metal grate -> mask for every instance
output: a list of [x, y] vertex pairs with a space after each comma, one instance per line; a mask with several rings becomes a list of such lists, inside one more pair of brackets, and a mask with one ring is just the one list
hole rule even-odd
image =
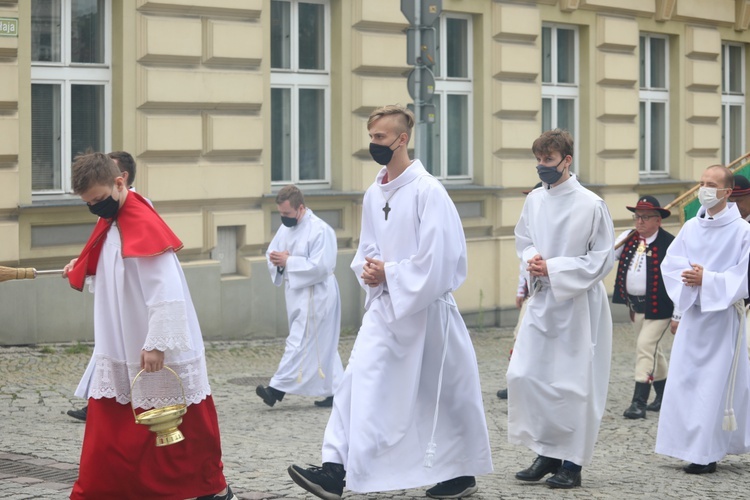
[[241, 377], [228, 380], [228, 382], [233, 384], [245, 386], [249, 386], [254, 387], [258, 385], [267, 385], [272, 377]]
[[32, 464], [23, 461], [15, 460], [0, 459], [0, 473], [10, 475], [16, 477], [26, 477], [39, 479], [48, 482], [69, 483], [71, 484], [75, 482], [78, 476], [78, 469], [64, 470], [48, 466], [44, 466]]

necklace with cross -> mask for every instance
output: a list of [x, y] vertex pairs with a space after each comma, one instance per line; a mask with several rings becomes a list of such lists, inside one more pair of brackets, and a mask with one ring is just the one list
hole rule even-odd
[[389, 205], [389, 201], [402, 186], [400, 186], [394, 190], [387, 198], [381, 189], [381, 194], [382, 194], [385, 200], [385, 204], [382, 209], [384, 213], [384, 218], [387, 222], [389, 213], [392, 209]]

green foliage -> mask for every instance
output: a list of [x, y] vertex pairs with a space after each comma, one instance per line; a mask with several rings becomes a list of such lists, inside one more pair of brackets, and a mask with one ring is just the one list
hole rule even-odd
[[91, 350], [90, 346], [80, 342], [75, 343], [77, 344], [66, 347], [64, 352], [67, 354], [90, 354]]

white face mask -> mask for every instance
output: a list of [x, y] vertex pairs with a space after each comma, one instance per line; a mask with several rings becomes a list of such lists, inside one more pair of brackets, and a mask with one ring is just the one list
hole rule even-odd
[[[715, 206], [722, 201], [723, 197], [718, 199], [717, 194], [718, 188], [708, 187], [700, 187], [698, 197], [701, 204], [703, 206], [707, 209], [709, 209]], [[725, 189], [721, 189], [722, 191]]]

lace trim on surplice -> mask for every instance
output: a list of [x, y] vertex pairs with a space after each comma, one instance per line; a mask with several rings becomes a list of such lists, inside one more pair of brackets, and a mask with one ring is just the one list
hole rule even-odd
[[[105, 398], [114, 398], [119, 404], [129, 404], [131, 399], [131, 383], [140, 370], [139, 363], [129, 364], [123, 361], [116, 360], [104, 355], [97, 355], [95, 366], [90, 382], [89, 396], [96, 399]], [[183, 395], [179, 380], [168, 370], [164, 369], [158, 372], [141, 374], [133, 389], [133, 407], [146, 409], [155, 408], [183, 403]], [[205, 359], [202, 354], [195, 359], [178, 362], [165, 362], [166, 365], [178, 374], [183, 385], [187, 404], [197, 404], [204, 400], [211, 392], [206, 370]]]
[[148, 334], [143, 349], [148, 351], [155, 350], [166, 351], [170, 350], [187, 351], [193, 349], [187, 318], [186, 304], [184, 300], [160, 302], [149, 307], [149, 317]]

